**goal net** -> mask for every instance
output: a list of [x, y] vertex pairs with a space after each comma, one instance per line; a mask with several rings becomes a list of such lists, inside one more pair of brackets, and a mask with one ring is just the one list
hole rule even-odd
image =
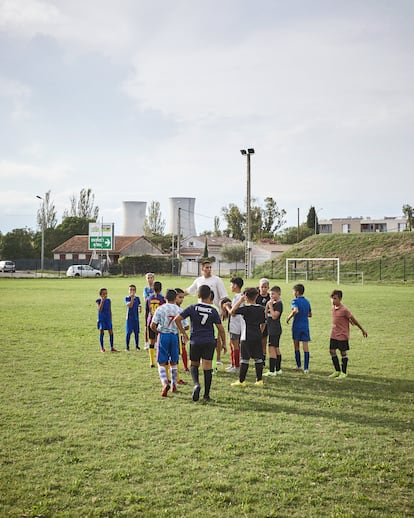
[[333, 280], [340, 284], [340, 262], [339, 258], [286, 258], [286, 283], [303, 280], [305, 281], [316, 280]]

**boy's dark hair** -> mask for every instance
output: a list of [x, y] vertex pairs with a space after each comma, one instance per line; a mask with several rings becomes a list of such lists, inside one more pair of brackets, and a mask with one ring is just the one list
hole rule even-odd
[[238, 277], [233, 277], [232, 279], [231, 277], [230, 283], [237, 285], [240, 289], [243, 287], [244, 282], [242, 278]]
[[107, 288], [101, 288], [99, 291], [99, 295], [101, 296], [103, 291], [107, 291]]
[[202, 261], [201, 264], [203, 266], [206, 264], [211, 264], [211, 261], [207, 259], [206, 259]]
[[160, 293], [162, 290], [162, 285], [160, 281], [155, 281], [153, 286], [154, 290], [156, 293]]
[[276, 292], [281, 293], [281, 289], [280, 287], [276, 285], [277, 286], [273, 286], [270, 290], [272, 292]]
[[220, 301], [220, 306], [222, 307], [224, 304], [231, 303], [231, 299], [227, 297], [223, 297]]
[[305, 288], [303, 284], [297, 284], [295, 285], [294, 285], [293, 289], [299, 293], [301, 295], [303, 295], [305, 291]]
[[339, 299], [342, 299], [343, 295], [343, 294], [342, 290], [333, 290], [331, 294], [331, 299], [334, 295], [338, 296]]
[[258, 289], [254, 287], [250, 287], [245, 289], [244, 292], [245, 295], [248, 300], [256, 300], [257, 297], [259, 293]]
[[209, 297], [212, 302], [214, 299], [214, 292], [210, 287], [210, 297]]
[[184, 290], [180, 288], [175, 288], [175, 290], [177, 294], [181, 294], [184, 293]]
[[210, 287], [207, 285], [201, 285], [198, 290], [198, 297], [204, 300], [208, 299], [210, 297], [211, 291]]
[[130, 283], [129, 288], [134, 288], [136, 291], [136, 285], [132, 284], [131, 285]]
[[167, 302], [175, 302], [177, 294], [176, 290], [172, 289], [168, 289], [166, 293], [166, 298]]

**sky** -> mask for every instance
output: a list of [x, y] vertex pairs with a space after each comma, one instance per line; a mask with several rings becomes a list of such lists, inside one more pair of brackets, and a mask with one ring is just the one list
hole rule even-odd
[[35, 197], [49, 192], [60, 224], [64, 210], [70, 210], [70, 199], [84, 189], [92, 189], [101, 220], [115, 224], [115, 235], [123, 231], [122, 201], [159, 201], [167, 232], [170, 222], [169, 197], [194, 197], [196, 232], [214, 229], [214, 216], [220, 216], [220, 229], [225, 228], [221, 209], [233, 203], [243, 208], [246, 202], [246, 157], [240, 154], [240, 149], [255, 148], [251, 161], [251, 196], [261, 205], [269, 195], [287, 212], [286, 227], [305, 221], [310, 207], [314, 205], [320, 221], [336, 217], [367, 217], [402, 216], [402, 205], [414, 203], [414, 2], [410, 0], [106, 0], [0, 0], [0, 231], [4, 234], [16, 228], [37, 229], [36, 216], [42, 202]]

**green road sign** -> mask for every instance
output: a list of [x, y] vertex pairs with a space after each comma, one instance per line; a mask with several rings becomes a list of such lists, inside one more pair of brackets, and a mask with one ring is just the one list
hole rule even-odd
[[102, 250], [112, 250], [112, 237], [106, 236], [89, 236], [89, 249]]

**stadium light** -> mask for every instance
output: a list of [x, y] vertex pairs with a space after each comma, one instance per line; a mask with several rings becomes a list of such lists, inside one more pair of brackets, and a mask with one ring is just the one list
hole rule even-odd
[[36, 194], [36, 198], [42, 200], [42, 204], [41, 231], [41, 270], [43, 274], [44, 266], [44, 242], [45, 234], [45, 215], [44, 202], [44, 198]]
[[246, 278], [251, 278], [251, 253], [252, 249], [251, 236], [251, 179], [250, 160], [250, 156], [256, 152], [253, 148], [248, 148], [247, 151], [244, 149], [240, 150], [242, 155], [246, 156], [247, 160], [247, 203], [246, 201], [247, 209], [246, 213], [247, 225], [246, 239], [245, 252], [245, 272]]

